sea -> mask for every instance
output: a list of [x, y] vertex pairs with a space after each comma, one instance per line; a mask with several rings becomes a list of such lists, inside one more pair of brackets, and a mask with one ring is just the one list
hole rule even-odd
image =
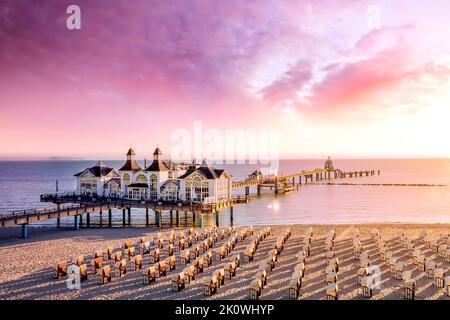
[[[260, 196], [253, 195], [249, 204], [235, 204], [232, 220], [228, 209], [223, 210], [218, 217], [220, 225], [315, 224], [348, 224], [396, 222], [403, 223], [450, 223], [450, 159], [334, 159], [334, 167], [344, 171], [375, 170], [375, 176], [339, 179], [323, 180], [316, 184], [302, 184], [298, 189], [288, 193], [275, 195], [269, 190], [264, 190]], [[52, 204], [40, 202], [40, 194], [55, 193], [57, 180], [59, 192], [75, 191], [75, 174], [93, 165], [98, 161], [65, 161], [0, 161], [0, 212], [38, 208], [52, 207]], [[324, 159], [300, 160], [280, 160], [278, 172], [284, 174], [323, 167]], [[225, 168], [232, 174], [235, 181], [243, 180], [260, 166], [253, 164], [217, 164], [216, 168]], [[180, 213], [180, 225], [188, 226], [211, 225], [216, 223], [215, 217], [210, 215], [203, 216]], [[145, 227], [145, 210], [132, 208], [131, 227]], [[95, 213], [91, 215], [91, 227], [100, 227], [105, 225], [105, 218]], [[162, 227], [173, 227], [176, 218], [166, 211], [162, 218]], [[122, 210], [113, 210], [113, 227], [122, 227]], [[108, 165], [118, 169], [124, 161], [104, 161]], [[56, 221], [41, 221], [36, 226], [55, 226]], [[73, 224], [73, 218], [62, 219], [62, 226], [69, 227]], [[151, 215], [150, 224], [156, 224], [155, 217]], [[256, 195], [256, 188], [251, 187], [251, 193]], [[236, 190], [234, 194], [243, 194], [243, 190]]]

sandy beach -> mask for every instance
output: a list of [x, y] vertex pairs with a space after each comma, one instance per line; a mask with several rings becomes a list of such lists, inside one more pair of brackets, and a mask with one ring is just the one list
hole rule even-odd
[[[211, 299], [248, 299], [248, 286], [258, 270], [259, 262], [267, 256], [278, 238], [288, 226], [271, 226], [272, 232], [268, 237], [260, 242], [253, 261], [247, 263], [242, 254], [253, 237], [248, 237], [241, 242], [237, 243], [231, 254], [221, 261], [217, 261], [214, 256], [212, 265], [208, 267], [180, 292], [171, 292], [171, 277], [183, 268], [177, 258], [176, 271], [169, 272], [167, 276], [158, 278], [151, 285], [144, 285], [142, 271], [131, 271], [123, 277], [113, 277], [112, 282], [104, 285], [99, 285], [97, 276], [89, 272], [88, 280], [81, 282], [81, 290], [68, 290], [65, 278], [57, 280], [53, 278], [53, 269], [60, 261], [71, 260], [80, 255], [91, 256], [96, 250], [105, 250], [110, 244], [120, 248], [125, 240], [130, 239], [134, 245], [142, 235], [151, 237], [160, 230], [152, 228], [83, 229], [78, 231], [70, 230], [44, 230], [32, 233], [29, 239], [21, 239], [4, 235], [13, 231], [2, 230], [4, 236], [0, 242], [0, 299]], [[418, 270], [397, 237], [397, 232], [402, 229], [408, 237], [417, 238], [423, 229], [431, 238], [438, 239], [441, 233], [450, 231], [450, 224], [385, 224], [346, 225], [291, 225], [292, 236], [286, 242], [273, 270], [268, 272], [267, 284], [262, 291], [260, 299], [288, 299], [288, 285], [297, 261], [297, 254], [301, 248], [304, 233], [307, 228], [312, 227], [314, 232], [311, 244], [311, 256], [307, 259], [305, 273], [300, 291], [299, 299], [307, 299], [322, 300], [326, 298], [325, 269], [327, 265], [325, 255], [325, 236], [330, 229], [336, 229], [336, 239], [334, 250], [340, 261], [338, 274], [339, 300], [362, 299], [361, 286], [356, 283], [359, 260], [354, 260], [352, 234], [355, 227], [359, 230], [362, 248], [370, 254], [370, 264], [381, 266], [381, 288], [374, 290], [372, 299], [403, 299], [402, 281], [394, 278], [389, 269], [380, 259], [375, 241], [371, 238], [370, 231], [377, 228], [390, 250], [406, 264], [405, 270], [413, 270], [413, 276], [417, 284], [416, 299], [450, 299], [445, 294], [444, 290], [433, 285], [433, 279], [426, 277], [425, 273]], [[241, 263], [234, 278], [226, 280], [213, 296], [205, 297], [203, 293], [203, 284], [213, 272], [226, 264], [235, 254], [241, 254]], [[437, 262], [438, 268], [443, 268], [448, 275], [450, 263], [417, 240], [416, 248], [421, 249], [426, 257]], [[149, 255], [144, 255], [143, 264], [144, 270], [151, 265]], [[226, 238], [214, 244], [213, 251], [225, 242]], [[258, 226], [253, 229], [257, 232], [264, 227]], [[168, 233], [171, 229], [163, 229], [163, 234]], [[183, 228], [175, 229], [176, 233]], [[235, 227], [238, 231], [243, 227]]]

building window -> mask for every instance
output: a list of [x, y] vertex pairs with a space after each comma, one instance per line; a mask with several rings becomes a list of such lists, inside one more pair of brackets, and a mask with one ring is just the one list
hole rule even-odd
[[187, 201], [198, 202], [203, 202], [205, 198], [209, 198], [209, 185], [208, 180], [200, 178], [199, 176], [196, 176], [192, 178], [188, 178], [186, 181], [186, 188], [185, 192], [186, 194], [186, 199]]
[[81, 179], [80, 180], [80, 188], [81, 194], [86, 195], [96, 195], [97, 193], [97, 180], [94, 178], [83, 178]]
[[147, 179], [145, 175], [141, 174], [139, 174], [136, 178], [136, 182], [141, 183], [147, 183]]
[[124, 185], [127, 186], [130, 184], [131, 180], [129, 174], [124, 174], [123, 177]]
[[158, 183], [157, 176], [153, 174], [150, 177], [150, 197], [152, 200], [156, 200], [157, 198], [157, 185]]

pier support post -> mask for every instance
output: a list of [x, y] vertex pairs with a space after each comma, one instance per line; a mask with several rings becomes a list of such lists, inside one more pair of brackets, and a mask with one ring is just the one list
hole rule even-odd
[[86, 224], [87, 228], [90, 228], [90, 214], [91, 213], [87, 212], [86, 220]]
[[203, 228], [204, 228], [204, 217], [202, 212], [200, 215], [200, 227]]
[[58, 216], [57, 221], [57, 228], [60, 228], [60, 222], [61, 220]]
[[101, 228], [103, 224], [103, 213], [100, 209], [99, 214], [99, 222]]
[[124, 207], [122, 211], [123, 211], [123, 226], [127, 225], [126, 224], [126, 210]]
[[230, 220], [232, 225], [232, 223], [234, 218], [233, 215], [233, 209], [234, 211], [233, 206], [232, 206], [229, 208], [230, 212]]
[[219, 211], [218, 209], [215, 213], [216, 222], [216, 226], [219, 227], [220, 225], [220, 220]]
[[178, 228], [180, 220], [179, 217], [179, 212], [180, 211], [176, 210], [176, 225]]
[[303, 177], [299, 176], [299, 185], [303, 184], [302, 183], [302, 178]]
[[155, 215], [156, 223], [159, 229], [160, 227], [161, 229], [161, 212], [159, 211], [155, 211]]
[[261, 186], [259, 183], [257, 186], [257, 195], [259, 196], [261, 193]]
[[146, 227], [150, 226], [149, 225], [149, 209], [147, 206], [146, 211]]
[[378, 170], [378, 175], [380, 175], [380, 170]]
[[196, 215], [194, 211], [193, 212], [193, 221], [195, 224]]
[[79, 230], [80, 227], [78, 215], [75, 215], [74, 218], [74, 228], [75, 230]]
[[23, 239], [27, 239], [28, 237], [28, 224], [22, 224], [22, 228], [21, 232], [22, 236]]
[[278, 193], [278, 185], [277, 183], [274, 187], [274, 194], [277, 195]]
[[128, 210], [128, 224], [130, 227], [131, 223], [131, 207], [129, 207]]
[[245, 195], [248, 196], [250, 192], [249, 189], [250, 189], [249, 186], [246, 186], [245, 189]]
[[112, 227], [112, 209], [109, 209], [108, 212], [108, 226], [111, 227]]

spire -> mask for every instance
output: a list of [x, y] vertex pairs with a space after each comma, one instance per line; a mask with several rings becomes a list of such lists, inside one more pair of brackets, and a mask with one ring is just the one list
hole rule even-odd
[[153, 154], [155, 160], [157, 160], [160, 158], [158, 157], [162, 155], [162, 152], [160, 148], [158, 147], [160, 146], [157, 146]]
[[134, 150], [130, 147], [130, 148], [127, 153], [126, 156], [127, 156], [127, 160], [131, 160], [132, 158], [132, 156], [136, 155]]
[[136, 155], [134, 150], [130, 147], [126, 155], [127, 157], [127, 159], [125, 163], [119, 170], [120, 171], [131, 171], [135, 172], [141, 170], [140, 166], [137, 163], [133, 158]]

